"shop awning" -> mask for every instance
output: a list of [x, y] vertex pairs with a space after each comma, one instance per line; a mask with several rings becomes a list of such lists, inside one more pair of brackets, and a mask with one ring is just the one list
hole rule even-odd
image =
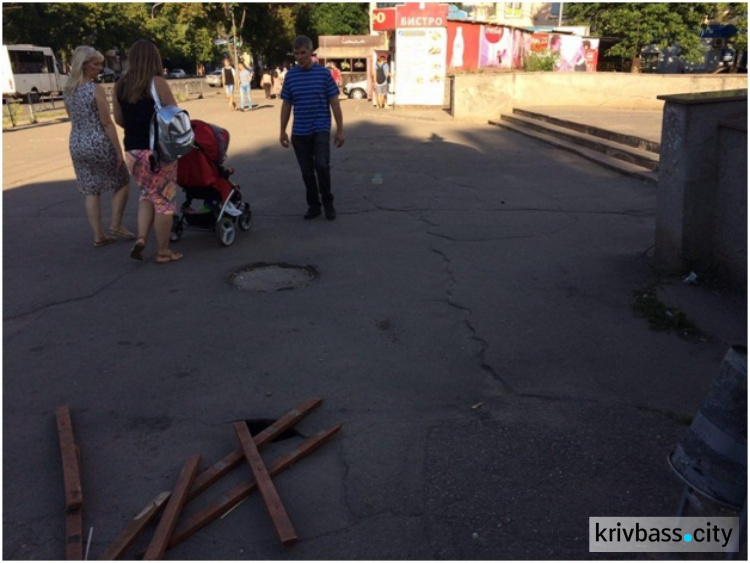
[[366, 46], [348, 47], [338, 46], [332, 47], [326, 46], [322, 46], [315, 51], [315, 55], [319, 58], [324, 59], [343, 59], [366, 58], [372, 55], [373, 50], [373, 46]]

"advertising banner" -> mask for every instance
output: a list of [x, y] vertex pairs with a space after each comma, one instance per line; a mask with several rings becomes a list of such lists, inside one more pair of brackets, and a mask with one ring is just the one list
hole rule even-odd
[[448, 21], [447, 26], [447, 61], [449, 69], [479, 69], [479, 48], [481, 25], [473, 23], [465, 22]]
[[480, 33], [479, 62], [479, 67], [490, 67], [506, 69], [523, 69], [523, 60], [531, 48], [531, 33], [519, 29], [499, 26], [483, 25]]
[[599, 39], [568, 35], [541, 33], [533, 33], [530, 50], [535, 53], [551, 52], [557, 54], [558, 58], [554, 71], [596, 72], [598, 59]]
[[372, 21], [372, 29], [375, 31], [387, 31], [394, 30], [396, 26], [396, 8], [384, 8], [382, 9], [377, 9], [373, 10]]
[[396, 7], [396, 28], [415, 27], [441, 27], [446, 25], [448, 13], [448, 4], [431, 3], [426, 2], [422, 3], [406, 3]]
[[444, 99], [444, 83], [446, 71], [446, 60], [447, 36], [445, 28], [410, 28], [396, 30], [396, 49], [399, 67], [396, 76], [396, 104], [401, 105], [435, 105], [442, 106]]

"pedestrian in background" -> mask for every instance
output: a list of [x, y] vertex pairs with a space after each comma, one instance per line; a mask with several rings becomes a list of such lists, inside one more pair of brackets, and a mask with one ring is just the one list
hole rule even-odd
[[272, 78], [273, 78], [272, 96], [274, 99], [280, 97], [282, 86], [283, 85], [281, 77], [281, 72], [278, 66], [274, 70]]
[[251, 88], [251, 83], [253, 75], [253, 72], [246, 67], [244, 63], [240, 62], [239, 65], [240, 70], [239, 74], [240, 82], [240, 107], [241, 111], [245, 111], [245, 99], [247, 99], [247, 109], [252, 111]]
[[234, 97], [234, 89], [236, 81], [235, 78], [235, 73], [228, 58], [224, 58], [224, 66], [222, 70], [222, 82], [229, 104], [228, 109], [233, 112], [236, 108], [236, 103]]
[[340, 148], [345, 142], [343, 118], [336, 85], [329, 70], [313, 62], [312, 55], [313, 45], [309, 37], [299, 36], [293, 41], [293, 50], [297, 65], [287, 72], [281, 95], [282, 101], [280, 143], [285, 148], [289, 147], [289, 137], [286, 130], [293, 108], [294, 116], [291, 141], [301, 170], [305, 186], [308, 209], [304, 219], [312, 219], [321, 215], [321, 200], [327, 220], [333, 220], [337, 217], [331, 187], [330, 164], [330, 144], [331, 112], [336, 123], [335, 147]]
[[100, 247], [115, 241], [115, 237], [104, 233], [101, 217], [101, 194], [112, 192], [112, 215], [109, 234], [132, 240], [136, 236], [122, 225], [124, 210], [129, 197], [129, 176], [115, 126], [110, 116], [109, 106], [103, 87], [94, 82], [104, 68], [104, 56], [91, 46], [79, 46], [74, 50], [70, 73], [63, 95], [66, 110], [71, 120], [69, 147], [79, 191], [85, 195], [86, 214], [94, 235], [94, 247]]
[[270, 68], [264, 68], [262, 72], [261, 86], [263, 87], [265, 94], [265, 99], [271, 99], [271, 89], [273, 84], [273, 80]]
[[130, 254], [131, 258], [141, 260], [152, 225], [157, 245], [157, 264], [164, 264], [182, 259], [183, 255], [169, 250], [172, 221], [176, 209], [175, 205], [177, 162], [151, 162], [153, 154], [150, 148], [150, 134], [155, 108], [155, 103], [151, 93], [152, 81], [162, 106], [178, 105], [167, 82], [160, 74], [162, 66], [160, 54], [155, 44], [145, 39], [135, 41], [128, 52], [129, 70], [116, 84], [113, 99], [115, 122], [124, 129], [125, 158], [129, 168], [140, 190], [138, 214], [138, 236]]
[[373, 80], [375, 87], [377, 106], [383, 110], [386, 106], [386, 99], [388, 86], [389, 68], [385, 57], [381, 55], [378, 59], [373, 78]]
[[335, 62], [331, 62], [329, 68], [335, 83], [338, 89], [341, 94], [342, 86], [342, 75]]

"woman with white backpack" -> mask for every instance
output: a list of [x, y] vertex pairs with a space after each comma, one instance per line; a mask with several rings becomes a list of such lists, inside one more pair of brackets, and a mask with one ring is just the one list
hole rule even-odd
[[175, 198], [177, 190], [176, 177], [178, 161], [155, 161], [150, 146], [150, 132], [156, 107], [151, 92], [152, 80], [162, 106], [178, 105], [167, 82], [162, 76], [162, 61], [157, 46], [150, 41], [141, 38], [131, 46], [128, 56], [129, 66], [127, 73], [116, 83], [113, 101], [115, 122], [125, 129], [124, 142], [127, 165], [140, 191], [138, 214], [138, 229], [136, 242], [130, 253], [131, 258], [141, 260], [153, 224], [157, 247], [156, 263], [165, 264], [182, 259], [183, 255], [169, 249], [172, 220], [176, 210]]

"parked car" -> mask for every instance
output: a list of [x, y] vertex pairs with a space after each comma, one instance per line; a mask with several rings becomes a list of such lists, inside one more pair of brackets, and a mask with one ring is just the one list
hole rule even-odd
[[182, 69], [174, 69], [170, 71], [169, 71], [167, 75], [167, 78], [177, 79], [182, 78], [186, 78], [187, 76], [186, 72]]
[[206, 76], [205, 80], [208, 86], [213, 87], [221, 86], [222, 82], [222, 70], [215, 70]]
[[360, 80], [362, 81], [350, 82], [343, 87], [343, 91], [345, 95], [352, 99], [367, 99], [367, 80]]

